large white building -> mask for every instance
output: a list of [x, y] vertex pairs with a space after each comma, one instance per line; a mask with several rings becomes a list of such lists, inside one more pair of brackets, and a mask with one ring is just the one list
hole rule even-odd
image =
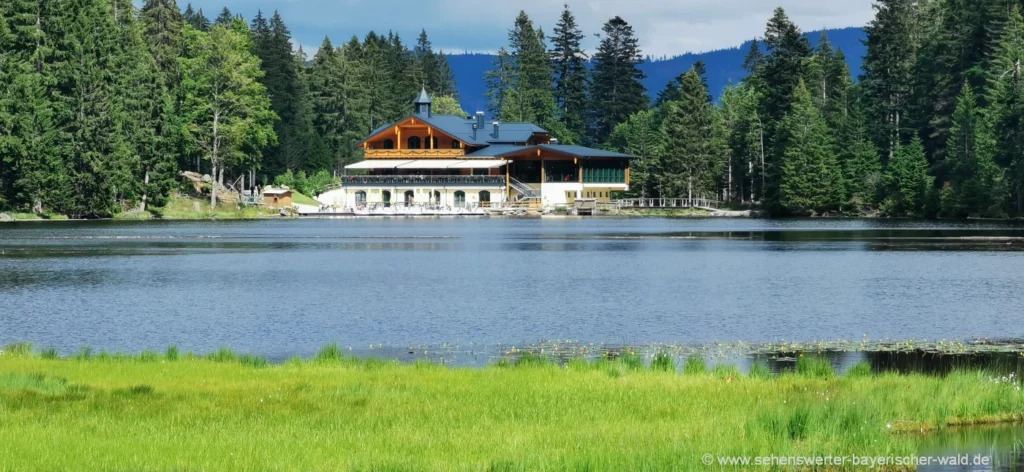
[[397, 122], [380, 127], [359, 143], [366, 160], [347, 166], [340, 187], [318, 197], [322, 203], [340, 208], [353, 209], [402, 205], [450, 208], [470, 208], [514, 201], [549, 207], [572, 204], [578, 198], [591, 198], [606, 202], [616, 193], [628, 190], [630, 155], [578, 146], [553, 143], [548, 131], [529, 123], [494, 123], [485, 125], [483, 112], [469, 119], [432, 113], [432, 101], [424, 89], [414, 101], [415, 113]]

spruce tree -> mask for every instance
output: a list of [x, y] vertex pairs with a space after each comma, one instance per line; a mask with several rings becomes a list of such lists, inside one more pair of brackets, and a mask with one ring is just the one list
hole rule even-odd
[[488, 110], [496, 119], [504, 119], [501, 114], [506, 107], [506, 103], [508, 100], [508, 92], [512, 88], [514, 79], [513, 61], [510, 55], [506, 49], [502, 47], [498, 51], [495, 57], [492, 70], [485, 72], [485, 79], [487, 84]]
[[1021, 16], [1019, 8], [1013, 7], [1001, 30], [1001, 35], [989, 61], [987, 90], [994, 135], [996, 139], [996, 150], [995, 161], [1001, 167], [1008, 170], [1014, 209], [1018, 213], [1024, 212], [1024, 78], [1022, 74], [1021, 65], [1024, 60], [1024, 20]]
[[915, 8], [913, 0], [880, 0], [873, 5], [876, 15], [866, 28], [866, 39], [867, 52], [864, 58], [861, 81], [870, 121], [870, 130], [875, 137], [875, 143], [886, 160], [891, 159], [897, 148], [908, 140], [914, 133], [914, 122], [911, 117], [912, 93], [916, 52], [914, 36], [917, 32], [915, 25]]
[[806, 82], [811, 92], [815, 105], [820, 109], [831, 130], [838, 130], [848, 113], [849, 97], [849, 91], [853, 84], [851, 75], [844, 55], [841, 50], [833, 49], [828, 38], [827, 32], [823, 31], [818, 45], [809, 61]]
[[190, 2], [182, 15], [182, 18], [185, 24], [191, 25], [194, 29], [205, 32], [208, 32], [211, 25], [210, 21], [203, 13], [202, 9], [198, 10], [198, 12], [194, 10]]
[[680, 100], [667, 103], [669, 110], [664, 122], [665, 152], [663, 159], [664, 189], [666, 196], [692, 198], [715, 198], [717, 178], [722, 164], [715, 140], [714, 110], [707, 100], [707, 90], [695, 69], [692, 69], [683, 76]]
[[836, 133], [836, 143], [835, 152], [839, 159], [846, 192], [845, 198], [846, 204], [859, 214], [871, 213], [876, 207], [878, 191], [882, 181], [882, 167], [879, 151], [873, 141], [869, 130], [867, 117], [862, 100], [852, 99], [849, 111]]
[[914, 137], [910, 144], [897, 148], [892, 158], [887, 165], [884, 176], [885, 199], [882, 205], [883, 212], [890, 216], [913, 216], [920, 217], [925, 216], [926, 200], [932, 185], [932, 179], [928, 174], [928, 165], [923, 144], [919, 137]]
[[835, 156], [830, 131], [820, 112], [813, 104], [810, 93], [800, 79], [794, 94], [794, 101], [790, 112], [780, 125], [781, 141], [784, 150], [780, 167], [780, 206], [783, 213], [797, 215], [822, 214], [839, 209], [844, 196], [843, 182]]
[[440, 96], [446, 96], [451, 97], [457, 101], [459, 97], [457, 89], [457, 83], [452, 69], [444, 52], [438, 52], [437, 59], [437, 72], [433, 79], [434, 87], [434, 93]]
[[756, 75], [760, 72], [764, 64], [764, 57], [759, 40], [753, 39], [744, 60], [743, 65], [744, 70], [750, 75]]
[[948, 178], [952, 189], [952, 198], [943, 209], [947, 216], [965, 217], [970, 216], [1001, 216], [1004, 211], [1002, 207], [1004, 195], [1002, 172], [995, 163], [994, 158], [996, 147], [985, 112], [979, 107], [972, 87], [965, 82], [953, 116], [947, 151], [949, 166]]
[[601, 143], [605, 142], [614, 126], [624, 121], [630, 116], [648, 106], [649, 99], [642, 81], [646, 76], [638, 67], [643, 61], [638, 42], [630, 25], [620, 17], [616, 16], [605, 23], [602, 29], [603, 33], [598, 49], [593, 58], [592, 84], [589, 93], [591, 123], [589, 139], [591, 143]]
[[534, 123], [546, 128], [555, 135], [561, 137], [553, 128], [557, 128], [557, 112], [552, 89], [553, 79], [550, 60], [544, 44], [543, 33], [534, 29], [533, 22], [522, 10], [517, 17], [513, 29], [509, 30], [512, 82], [512, 100], [507, 101], [506, 108], [501, 114], [503, 119]]
[[433, 52], [431, 43], [425, 30], [421, 30], [421, 32], [414, 47], [412, 52], [415, 60], [418, 64], [417, 70], [421, 75], [414, 80], [419, 85], [434, 93], [440, 93], [438, 86], [439, 78], [439, 61], [437, 55]]
[[581, 142], [585, 136], [586, 128], [586, 92], [589, 72], [586, 67], [586, 57], [582, 49], [581, 42], [584, 36], [567, 4], [565, 4], [560, 18], [554, 30], [554, 34], [550, 39], [552, 49], [550, 53], [555, 82], [554, 98], [559, 110], [560, 119], [567, 133], [565, 140], [569, 144]]
[[641, 111], [629, 117], [627, 121], [616, 126], [611, 135], [608, 143], [609, 147], [619, 152], [630, 154], [635, 157], [630, 161], [630, 177], [628, 195], [633, 197], [646, 198], [657, 198], [661, 196], [662, 159], [665, 142], [665, 137], [656, 110], [650, 109]]
[[806, 62], [811, 53], [810, 44], [798, 27], [791, 22], [782, 8], [777, 8], [767, 25], [764, 41], [766, 52], [761, 69], [753, 82], [757, 87], [760, 98], [758, 114], [762, 120], [766, 135], [766, 161], [762, 179], [764, 183], [761, 192], [762, 203], [772, 212], [784, 212], [780, 189], [782, 178], [781, 160], [786, 149], [783, 144], [786, 131], [778, 129], [783, 119], [790, 114], [791, 109], [796, 100], [795, 94], [798, 85], [806, 75]]
[[225, 6], [222, 10], [219, 16], [215, 19], [214, 24], [219, 26], [230, 27], [234, 23], [235, 17], [227, 7]]

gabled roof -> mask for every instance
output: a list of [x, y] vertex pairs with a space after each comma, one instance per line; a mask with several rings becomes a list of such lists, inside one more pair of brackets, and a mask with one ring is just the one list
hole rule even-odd
[[376, 129], [360, 143], [372, 138], [385, 130], [411, 118], [415, 118], [468, 145], [486, 145], [490, 144], [526, 142], [536, 133], [547, 134], [546, 130], [530, 123], [500, 123], [498, 139], [493, 137], [493, 124], [487, 122], [483, 129], [477, 131], [474, 139], [473, 126], [476, 122], [473, 118], [468, 119], [451, 115], [436, 115], [428, 116], [416, 114], [412, 114], [400, 120], [384, 125]]
[[560, 145], [543, 144], [539, 145], [527, 146], [505, 145], [492, 145], [466, 155], [465, 157], [503, 157], [524, 152], [540, 149], [565, 155], [576, 157], [583, 159], [600, 158], [631, 159], [633, 156], [626, 154], [574, 145]]

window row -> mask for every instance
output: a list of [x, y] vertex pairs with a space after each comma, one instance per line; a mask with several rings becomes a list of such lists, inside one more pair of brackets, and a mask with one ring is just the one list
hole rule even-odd
[[[422, 139], [417, 136], [412, 136], [407, 139], [406, 144], [407, 144], [406, 149], [419, 149], [424, 148], [424, 144], [429, 144], [429, 142], [423, 143], [428, 139]], [[384, 149], [395, 149], [395, 142], [391, 139], [385, 139], [382, 144]], [[425, 148], [439, 149], [438, 138], [437, 136], [432, 137], [433, 143], [432, 147], [428, 146]], [[452, 140], [451, 149], [461, 149], [461, 142], [457, 140]]]
[[[453, 202], [455, 207], [464, 207], [466, 203], [466, 193], [463, 191], [456, 191], [453, 195]], [[358, 190], [355, 194], [355, 202], [357, 206], [365, 206], [367, 203], [367, 192]], [[406, 206], [416, 204], [414, 191], [410, 190], [404, 192], [403, 197], [403, 202]], [[489, 204], [491, 200], [491, 193], [488, 191], [481, 191], [477, 194], [481, 205]], [[392, 202], [392, 195], [391, 191], [385, 190], [381, 192], [381, 202], [386, 206], [390, 206]], [[440, 191], [434, 191], [431, 200], [427, 203], [434, 204], [440, 204], [442, 196]]]

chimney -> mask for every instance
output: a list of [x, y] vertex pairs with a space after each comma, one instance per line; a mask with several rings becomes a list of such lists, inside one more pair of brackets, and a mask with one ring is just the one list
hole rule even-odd
[[476, 128], [479, 129], [483, 129], [485, 125], [484, 119], [484, 115], [485, 115], [483, 111], [478, 111], [475, 116], [476, 120]]
[[499, 123], [500, 122], [497, 121], [493, 122], [493, 137], [495, 140], [499, 139]]

